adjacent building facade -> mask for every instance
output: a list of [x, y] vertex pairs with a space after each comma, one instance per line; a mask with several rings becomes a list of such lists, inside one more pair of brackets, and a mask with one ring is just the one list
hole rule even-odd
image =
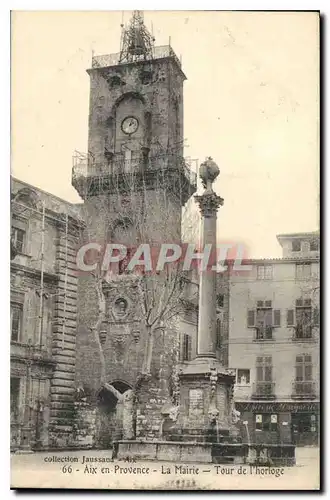
[[[75, 342], [77, 307], [77, 278], [74, 270], [76, 246], [80, 230], [79, 207], [51, 195], [13, 178], [11, 189], [12, 193], [11, 212], [11, 283], [10, 306], [11, 332], [11, 374], [10, 378], [11, 408], [11, 445], [13, 449], [34, 447], [39, 448], [52, 447], [52, 436], [59, 432], [58, 412], [74, 394], [75, 362]], [[70, 338], [70, 350], [65, 346]]]
[[292, 234], [280, 235], [277, 238], [283, 249], [283, 259], [250, 260], [251, 271], [242, 275], [230, 274], [230, 308], [228, 354], [228, 364], [237, 371], [235, 394], [236, 408], [241, 412], [242, 428], [246, 433], [246, 438], [255, 441], [294, 442], [299, 445], [316, 444], [318, 440], [319, 420], [319, 256], [319, 235], [315, 233]]

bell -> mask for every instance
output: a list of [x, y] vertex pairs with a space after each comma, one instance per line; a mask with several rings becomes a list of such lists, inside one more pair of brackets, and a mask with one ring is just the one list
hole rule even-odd
[[129, 46], [129, 52], [133, 55], [141, 55], [144, 53], [145, 47], [143, 39], [138, 31], [136, 31], [132, 40]]

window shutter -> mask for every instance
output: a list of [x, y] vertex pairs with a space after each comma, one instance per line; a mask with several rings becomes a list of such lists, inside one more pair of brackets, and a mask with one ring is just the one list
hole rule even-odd
[[28, 255], [32, 255], [34, 248], [32, 240], [33, 238], [33, 228], [31, 222], [29, 222], [26, 226], [25, 232], [26, 231], [25, 237], [24, 248], [24, 252]]
[[188, 337], [188, 360], [189, 362], [192, 358], [192, 339], [190, 335]]
[[304, 376], [305, 374], [304, 380], [309, 381], [313, 380], [312, 379], [312, 365], [310, 364], [306, 364], [305, 367], [305, 372]]
[[294, 326], [295, 323], [294, 318], [294, 311], [293, 309], [289, 309], [288, 311], [287, 309], [287, 326]]
[[302, 381], [303, 379], [303, 360], [304, 360], [303, 356], [296, 356], [296, 364], [295, 368], [296, 376], [295, 378], [297, 382]]
[[279, 310], [274, 310], [273, 313], [273, 326], [277, 327], [281, 326], [281, 311]]
[[270, 365], [266, 365], [265, 367], [264, 376], [264, 380], [269, 382], [272, 381], [272, 366]]
[[254, 327], [255, 325], [255, 310], [248, 310], [247, 322], [247, 326], [250, 327]]
[[271, 326], [273, 325], [273, 321], [272, 312], [271, 310], [266, 310], [264, 316], [264, 325], [267, 326]]
[[296, 367], [296, 381], [298, 381], [298, 382], [303, 380], [303, 365], [301, 364], [297, 364]]
[[264, 375], [263, 366], [259, 365], [261, 366], [256, 366], [256, 380], [259, 381], [263, 381]]
[[315, 326], [319, 326], [319, 310], [318, 308], [314, 308], [313, 311], [313, 325]]
[[180, 333], [179, 342], [179, 360], [182, 362], [184, 359], [184, 334], [182, 333]]

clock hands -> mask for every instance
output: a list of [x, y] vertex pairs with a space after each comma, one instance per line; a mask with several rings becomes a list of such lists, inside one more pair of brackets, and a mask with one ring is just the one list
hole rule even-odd
[[123, 122], [122, 126], [122, 130], [127, 134], [131, 134], [135, 132], [136, 131], [138, 127], [138, 123], [136, 119], [133, 117], [127, 117]]

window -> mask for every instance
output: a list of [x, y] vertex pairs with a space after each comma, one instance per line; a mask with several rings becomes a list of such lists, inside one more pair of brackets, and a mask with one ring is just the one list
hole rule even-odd
[[318, 308], [312, 308], [312, 304], [311, 299], [307, 298], [306, 299], [300, 298], [295, 301], [295, 309], [289, 309], [287, 312], [287, 327], [295, 327], [294, 338], [297, 339], [305, 339], [312, 338], [312, 330], [315, 325], [316, 328], [319, 324], [319, 312]]
[[319, 249], [319, 244], [318, 240], [314, 240], [310, 242], [310, 251], [318, 251]]
[[192, 351], [191, 344], [192, 346], [191, 340], [191, 336], [187, 334], [181, 334], [180, 345], [180, 353], [181, 361], [190, 361], [192, 356], [191, 355], [191, 349]]
[[250, 370], [248, 369], [237, 369], [237, 374], [236, 381], [237, 385], [246, 385], [250, 384]]
[[276, 414], [267, 414], [263, 413], [265, 414], [256, 414], [255, 417], [255, 430], [276, 432], [278, 429], [278, 415]]
[[273, 328], [281, 326], [281, 311], [277, 309], [272, 309], [272, 301], [268, 300], [262, 301], [258, 300], [257, 303], [256, 310], [248, 310], [247, 315], [247, 324], [248, 328], [256, 328], [256, 339], [259, 340], [268, 339], [272, 339]]
[[257, 382], [271, 382], [272, 380], [272, 358], [271, 356], [267, 356], [265, 357], [257, 357], [256, 362], [256, 376]]
[[20, 341], [22, 325], [22, 318], [23, 308], [22, 304], [15, 303], [11, 303], [11, 341], [15, 342], [19, 342]]
[[292, 251], [295, 252], [300, 252], [301, 250], [301, 241], [299, 240], [293, 240], [292, 243]]
[[19, 406], [20, 384], [20, 379], [16, 377], [11, 377], [10, 380], [10, 407], [11, 421], [13, 422], [17, 420], [19, 415]]
[[16, 227], [12, 227], [11, 238], [13, 245], [14, 243], [15, 248], [18, 252], [22, 253], [24, 249], [25, 236], [26, 232], [22, 229]]
[[217, 318], [216, 323], [216, 346], [217, 348], [221, 348], [222, 334], [222, 323], [220, 318]]
[[295, 434], [296, 440], [300, 436], [306, 433], [312, 432], [316, 432], [318, 424], [315, 414], [297, 412], [291, 414], [291, 420], [293, 433]]
[[272, 334], [273, 316], [272, 305], [271, 301], [257, 301], [256, 320], [256, 340], [267, 340], [272, 339]]
[[265, 357], [256, 357], [256, 381], [254, 385], [253, 392], [253, 397], [268, 398], [274, 398], [274, 384], [272, 380], [272, 356], [267, 356]]
[[296, 306], [296, 326], [295, 337], [303, 339], [304, 338], [312, 338], [312, 310], [311, 306]]
[[297, 356], [296, 357], [296, 376], [295, 378], [296, 382], [311, 381], [312, 379], [312, 359], [311, 355], [305, 354]]
[[271, 265], [258, 265], [257, 268], [257, 279], [264, 280], [271, 280], [273, 277], [273, 266]]
[[314, 396], [314, 383], [312, 380], [312, 359], [311, 355], [307, 354], [297, 355], [296, 358], [295, 375], [294, 390], [293, 395], [298, 397], [309, 396]]
[[307, 279], [311, 277], [311, 263], [298, 263], [300, 264], [296, 264], [296, 278], [299, 279]]
[[257, 323], [256, 338], [259, 340], [268, 339], [272, 339], [272, 308], [257, 308], [256, 323]]
[[224, 307], [224, 295], [222, 294], [218, 294], [217, 297], [216, 301], [217, 307], [222, 308]]

